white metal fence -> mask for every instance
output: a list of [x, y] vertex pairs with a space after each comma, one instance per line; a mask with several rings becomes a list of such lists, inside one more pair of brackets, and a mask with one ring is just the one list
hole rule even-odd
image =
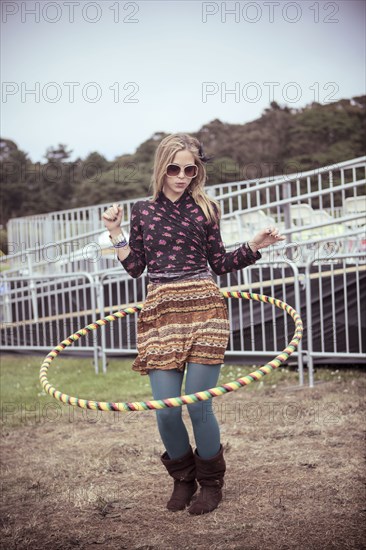
[[309, 385], [314, 386], [314, 362], [322, 363], [345, 362], [349, 364], [366, 361], [366, 310], [364, 306], [366, 287], [366, 254], [338, 255], [326, 261], [322, 260], [310, 260], [305, 268], [306, 302], [307, 360], [309, 372]]
[[[300, 385], [304, 382], [303, 364], [308, 365], [310, 386], [314, 383], [314, 362], [340, 363], [347, 361], [362, 363], [366, 360], [365, 334], [361, 327], [366, 325], [362, 305], [366, 288], [366, 255], [337, 255], [309, 261], [305, 269], [299, 269], [294, 262], [260, 262], [241, 271], [217, 277], [217, 282], [221, 288], [244, 290], [276, 297], [294, 306], [303, 318], [306, 330], [298, 351], [291, 356], [289, 363], [298, 365]], [[134, 303], [145, 301], [147, 278], [145, 274], [138, 279], [121, 279], [116, 269], [99, 277], [85, 273], [3, 278], [0, 299], [2, 313], [1, 332], [2, 349], [48, 351], [73, 332], [100, 318]], [[266, 304], [242, 300], [227, 300], [231, 330], [227, 356], [252, 364], [259, 364], [279, 353], [291, 339], [294, 329], [293, 322], [285, 312]], [[103, 373], [107, 371], [107, 357], [136, 354], [137, 316], [129, 316], [91, 333], [88, 337], [78, 340], [72, 348], [73, 352], [93, 352], [95, 371], [99, 371], [101, 361]]]
[[[318, 240], [325, 236], [329, 238], [323, 244], [325, 252], [334, 237], [343, 237], [338, 243], [337, 253], [360, 253], [366, 249], [365, 229], [366, 225], [366, 156], [299, 174], [264, 179], [215, 185], [206, 189], [219, 201], [222, 211], [221, 230], [224, 242], [229, 249], [251, 238], [259, 228], [269, 224], [276, 224], [286, 236], [287, 257], [291, 259], [296, 252], [298, 243], [306, 241], [307, 247], [302, 249], [304, 256], [298, 259], [298, 264], [305, 265], [311, 256], [316, 257]], [[9, 255], [0, 258], [0, 263], [6, 266], [8, 275], [25, 275], [82, 271], [102, 273], [116, 265], [101, 218], [102, 213], [109, 204], [97, 205], [11, 220], [8, 225]], [[120, 202], [124, 212], [123, 230], [128, 231], [131, 208], [138, 198]], [[264, 259], [274, 259], [272, 250], [272, 258], [264, 250]], [[277, 248], [281, 255], [283, 251]]]
[[[47, 351], [62, 340], [93, 321], [97, 311], [96, 302], [95, 281], [89, 273], [79, 273], [55, 275], [51, 274], [41, 277], [2, 277], [0, 283], [1, 344], [2, 350], [22, 350]], [[81, 339], [74, 343], [75, 351], [93, 351], [96, 372], [98, 372], [98, 355], [99, 351], [98, 336], [93, 333], [86, 338]]]

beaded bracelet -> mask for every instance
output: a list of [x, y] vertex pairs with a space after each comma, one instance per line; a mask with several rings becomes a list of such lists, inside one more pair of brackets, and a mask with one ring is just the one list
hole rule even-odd
[[113, 248], [119, 249], [117, 248], [122, 248], [128, 245], [128, 244], [127, 240], [122, 240], [124, 241], [121, 241], [117, 244], [113, 244]]
[[127, 240], [124, 237], [123, 233], [121, 231], [120, 233], [117, 237], [113, 237], [110, 235], [109, 234], [109, 238], [113, 247], [116, 248], [122, 248], [128, 244]]

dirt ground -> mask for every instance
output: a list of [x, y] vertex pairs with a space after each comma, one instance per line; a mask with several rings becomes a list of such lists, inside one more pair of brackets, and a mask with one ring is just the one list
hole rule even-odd
[[[163, 450], [157, 431], [154, 412], [122, 414], [86, 412], [56, 403], [37, 411], [24, 411], [24, 425], [15, 429], [5, 424], [2, 435], [1, 549], [127, 549], [132, 550], [209, 549], [365, 549], [365, 446], [364, 441], [365, 377], [345, 381], [336, 377], [334, 381], [321, 383], [313, 389], [279, 386], [252, 392], [245, 389], [214, 399], [214, 408], [220, 424], [227, 466], [223, 501], [214, 512], [201, 516], [190, 516], [187, 511], [170, 512], [164, 507], [173, 483], [158, 460]], [[184, 417], [193, 440], [188, 414], [184, 407]]]

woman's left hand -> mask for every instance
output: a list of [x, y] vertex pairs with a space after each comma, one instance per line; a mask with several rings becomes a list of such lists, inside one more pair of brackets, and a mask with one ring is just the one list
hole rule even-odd
[[286, 237], [281, 235], [278, 228], [271, 226], [258, 232], [248, 243], [252, 251], [255, 253], [260, 249], [267, 247], [273, 244], [277, 243], [286, 239]]

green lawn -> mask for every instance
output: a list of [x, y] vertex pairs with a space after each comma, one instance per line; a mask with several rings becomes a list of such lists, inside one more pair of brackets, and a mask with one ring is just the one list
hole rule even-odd
[[[132, 359], [108, 358], [108, 373], [96, 375], [91, 358], [65, 357], [55, 358], [49, 368], [48, 375], [49, 381], [59, 390], [72, 396], [93, 400], [104, 401], [134, 401], [147, 400], [152, 398], [148, 376], [143, 376], [131, 370]], [[0, 393], [2, 416], [2, 421], [15, 426], [22, 423], [22, 410], [29, 411], [41, 409], [48, 403], [55, 403], [54, 399], [44, 392], [39, 382], [39, 370], [43, 360], [42, 356], [15, 354], [3, 354], [0, 367], [1, 387]], [[294, 369], [280, 368], [264, 378], [259, 382], [251, 384], [244, 391], [263, 391], [263, 388], [287, 384], [294, 385], [298, 384], [298, 375]], [[256, 370], [255, 366], [241, 366], [228, 363], [222, 369], [219, 384], [225, 383]], [[360, 376], [362, 371], [350, 369], [337, 370], [323, 368], [317, 372], [316, 379], [325, 381]]]

